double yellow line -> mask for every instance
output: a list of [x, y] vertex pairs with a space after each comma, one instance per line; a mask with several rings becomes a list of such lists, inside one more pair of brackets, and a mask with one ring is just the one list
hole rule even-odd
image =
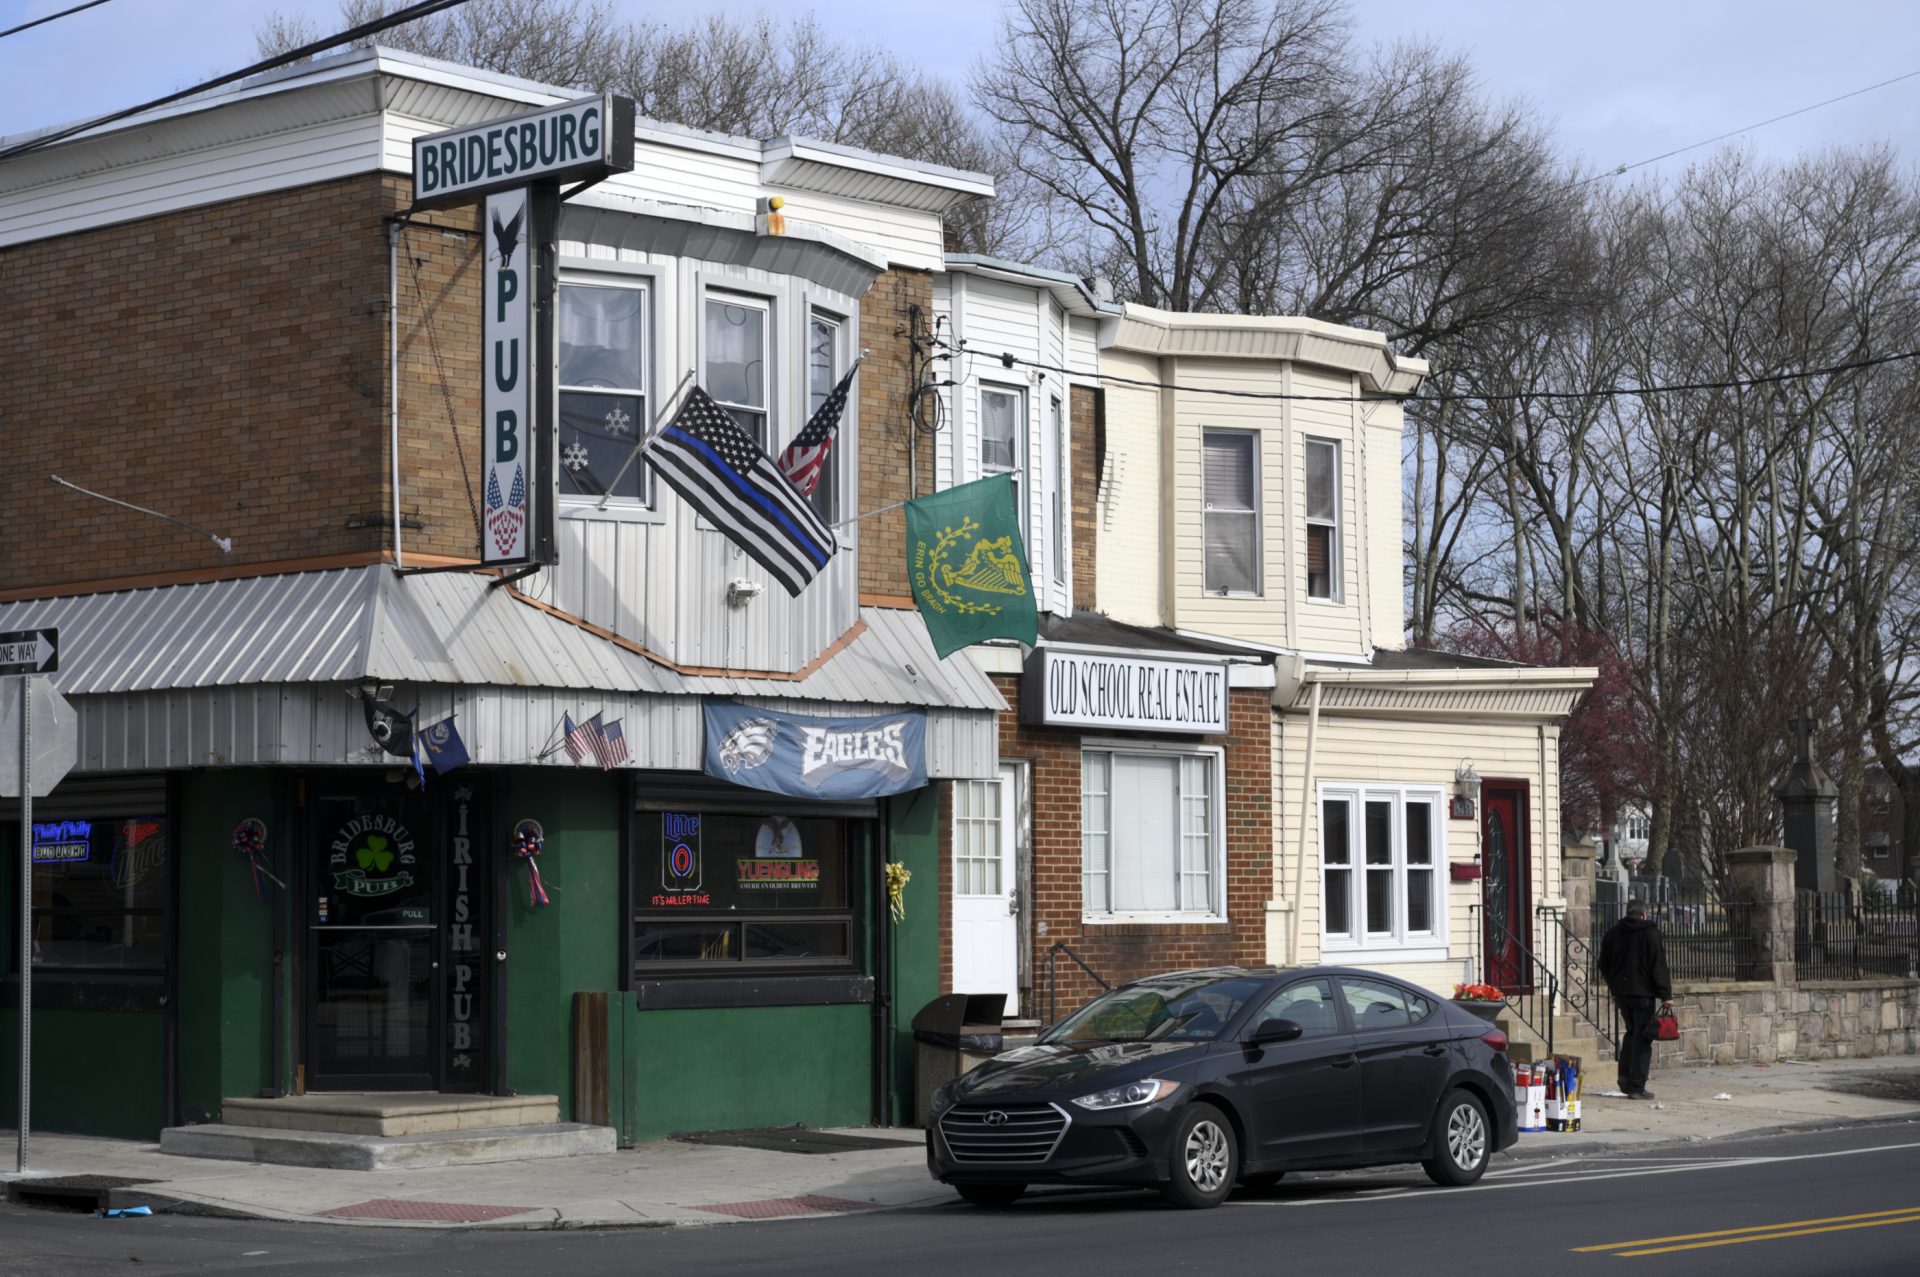
[[1642, 1239], [1576, 1248], [1574, 1253], [1610, 1252], [1617, 1257], [1647, 1256], [1753, 1242], [1774, 1240], [1905, 1223], [1920, 1223], [1920, 1206], [1826, 1218], [1791, 1221], [1769, 1225]]

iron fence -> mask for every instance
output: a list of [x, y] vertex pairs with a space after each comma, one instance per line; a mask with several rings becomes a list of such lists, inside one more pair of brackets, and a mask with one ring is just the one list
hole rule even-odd
[[[1760, 918], [1756, 904], [1746, 901], [1722, 900], [1705, 890], [1678, 890], [1648, 902], [1649, 917], [1658, 924], [1673, 981], [1725, 981], [1754, 978], [1757, 949], [1753, 929]], [[1601, 937], [1625, 915], [1625, 901], [1596, 902], [1592, 907], [1592, 930], [1596, 958]]]
[[1920, 975], [1920, 906], [1911, 895], [1869, 897], [1854, 891], [1821, 893], [1800, 892], [1795, 903], [1795, 965], [1799, 980], [1849, 980], [1882, 977], [1910, 978]]

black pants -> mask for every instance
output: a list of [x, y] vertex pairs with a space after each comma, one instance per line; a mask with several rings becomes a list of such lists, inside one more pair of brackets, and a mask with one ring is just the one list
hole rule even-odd
[[1618, 1088], [1629, 1095], [1645, 1089], [1650, 1069], [1656, 1028], [1654, 1023], [1656, 998], [1625, 996], [1616, 998], [1624, 1023], [1618, 1058]]

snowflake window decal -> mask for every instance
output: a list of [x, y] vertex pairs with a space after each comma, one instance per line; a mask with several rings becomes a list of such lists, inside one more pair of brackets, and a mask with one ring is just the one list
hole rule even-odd
[[568, 469], [577, 473], [589, 466], [589, 459], [587, 451], [581, 444], [575, 443], [567, 446], [561, 453], [562, 462]]
[[624, 435], [629, 430], [632, 420], [621, 407], [617, 406], [606, 414], [604, 420], [608, 433]]

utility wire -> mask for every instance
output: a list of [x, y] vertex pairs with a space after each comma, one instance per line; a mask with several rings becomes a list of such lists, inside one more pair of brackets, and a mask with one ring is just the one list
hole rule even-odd
[[1453, 402], [1521, 402], [1533, 400], [1575, 400], [1646, 396], [1670, 393], [1746, 388], [1843, 373], [1919, 358], [1920, 350], [1911, 350], [1831, 366], [1711, 382], [1678, 383], [1639, 387], [1628, 386], [1581, 390], [1543, 390], [1489, 394], [1466, 392], [1399, 395], [1327, 395], [1239, 390], [1119, 376], [1100, 372], [1092, 373], [1025, 359], [1006, 351], [994, 357], [1006, 368], [1020, 366], [1071, 376], [1093, 377], [1103, 382], [1157, 390], [1173, 390], [1227, 397], [1269, 401], [1442, 403]]
[[107, 3], [109, 0], [87, 0], [87, 2], [17, 25], [0, 32], [0, 39], [8, 37], [52, 21]]
[[1607, 171], [1571, 184], [1564, 189], [1573, 189], [1622, 175], [1634, 169], [1657, 163], [1665, 159], [1707, 146], [1791, 118], [1916, 77], [1920, 77], [1920, 70], [1915, 70], [1739, 128], [1638, 161], [1619, 165]]
[[415, 4], [335, 34], [260, 61], [241, 69], [150, 101], [47, 132], [0, 151], [0, 161], [48, 146], [86, 132], [270, 70], [301, 61], [342, 44], [348, 44], [384, 30], [464, 4], [468, 0], [421, 0]]

